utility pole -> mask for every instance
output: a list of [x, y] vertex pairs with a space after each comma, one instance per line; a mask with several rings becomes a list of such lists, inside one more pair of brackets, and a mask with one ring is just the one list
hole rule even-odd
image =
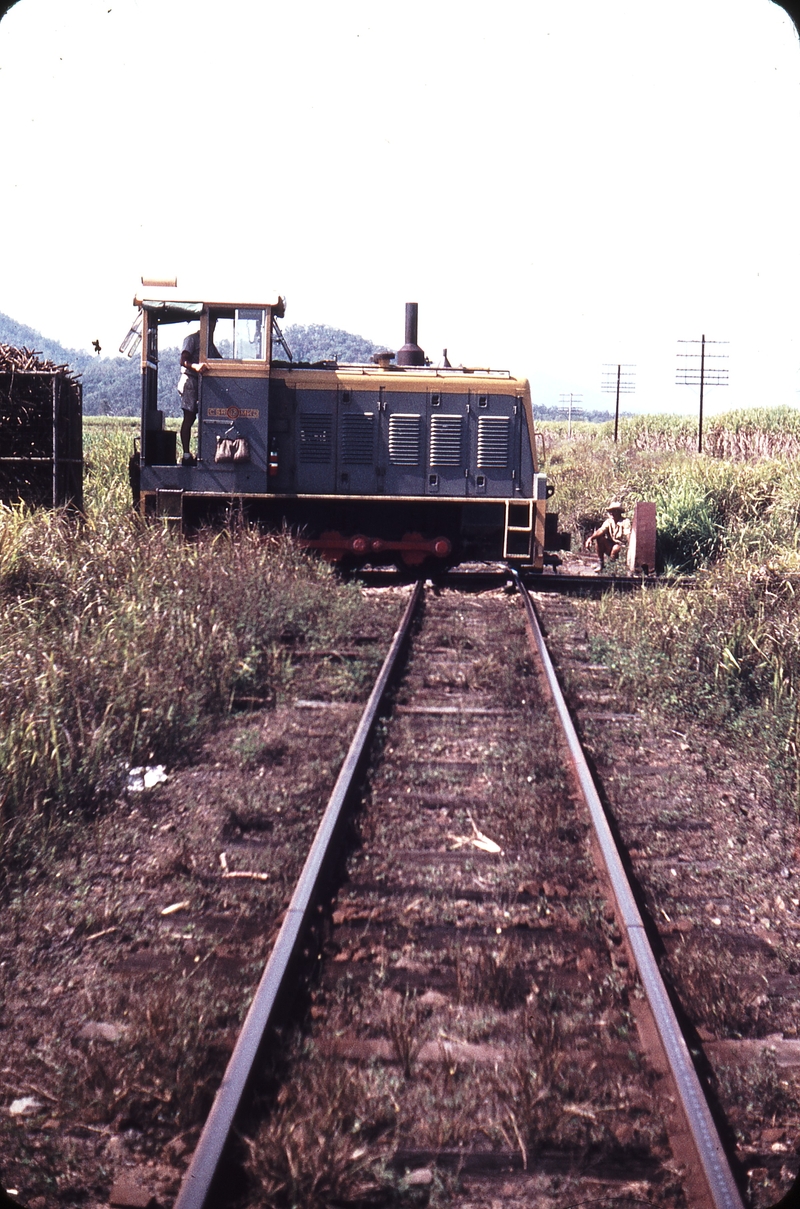
[[568, 425], [568, 439], [572, 437], [572, 423], [574, 417], [577, 421], [583, 418], [583, 411], [574, 404], [580, 404], [582, 398], [582, 394], [562, 393], [560, 397], [560, 402], [563, 409], [567, 411]]
[[632, 393], [636, 390], [633, 380], [635, 373], [635, 366], [631, 364], [604, 364], [603, 369], [604, 376], [601, 389], [606, 392], [616, 393], [614, 432], [614, 442], [618, 442], [619, 401], [621, 393]]
[[680, 340], [679, 343], [700, 344], [700, 352], [678, 353], [678, 357], [696, 359], [699, 355], [700, 361], [699, 366], [691, 363], [685, 366], [678, 365], [676, 380], [676, 384], [695, 385], [699, 384], [700, 390], [699, 398], [698, 453], [702, 453], [704, 386], [728, 386], [728, 367], [709, 367], [706, 362], [711, 359], [727, 359], [728, 353], [719, 354], [706, 351], [706, 345], [728, 344], [728, 341], [708, 341], [703, 333], [701, 340]]

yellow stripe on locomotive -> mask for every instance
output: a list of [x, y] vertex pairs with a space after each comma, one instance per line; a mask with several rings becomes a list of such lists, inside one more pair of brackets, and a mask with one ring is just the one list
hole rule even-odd
[[[276, 323], [285, 308], [281, 297], [243, 303], [145, 282], [134, 300], [142, 315], [142, 429], [134, 485], [142, 512], [190, 526], [204, 522], [234, 504], [272, 528], [290, 527], [306, 545], [332, 558], [419, 563], [428, 558], [448, 562], [501, 559], [541, 569], [544, 555], [547, 482], [537, 463], [529, 382], [503, 371], [429, 366], [416, 342], [416, 303], [406, 306], [406, 344], [395, 354], [377, 354], [370, 365], [295, 364]], [[185, 446], [191, 429], [196, 448], [179, 463], [175, 434], [166, 430], [158, 401], [159, 336], [162, 326], [196, 319], [199, 333], [183, 360], [189, 398], [196, 398], [197, 419], [181, 429]]]

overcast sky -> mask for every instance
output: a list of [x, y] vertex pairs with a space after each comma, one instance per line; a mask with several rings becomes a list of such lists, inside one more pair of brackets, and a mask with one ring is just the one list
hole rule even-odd
[[115, 352], [132, 318], [132, 296], [142, 272], [255, 278], [287, 297], [286, 323], [328, 322], [396, 348], [403, 340], [403, 303], [420, 302], [420, 342], [435, 364], [446, 345], [452, 362], [506, 368], [531, 378], [536, 400], [551, 405], [567, 390], [594, 407], [614, 401], [600, 393], [602, 363], [636, 363], [636, 409], [692, 411], [697, 392], [674, 384], [679, 339], [728, 340], [730, 387], [707, 392], [708, 411], [761, 404], [800, 404], [800, 222], [800, 44], [788, 15], [768, 0], [534, 0], [480, 4], [459, 0], [279, 0], [20, 0], [0, 22], [0, 107], [5, 135], [0, 192], [3, 245], [0, 310], [73, 347]]

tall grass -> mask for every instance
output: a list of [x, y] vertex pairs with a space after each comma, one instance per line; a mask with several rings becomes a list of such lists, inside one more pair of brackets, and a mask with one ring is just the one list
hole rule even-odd
[[211, 719], [229, 711], [238, 696], [254, 695], [274, 699], [288, 681], [286, 641], [311, 636], [322, 645], [334, 645], [355, 628], [364, 603], [358, 587], [337, 582], [330, 568], [303, 555], [284, 537], [266, 537], [249, 530], [208, 532], [189, 542], [157, 525], [145, 525], [130, 511], [126, 474], [130, 435], [120, 423], [107, 433], [88, 431], [87, 518], [80, 520], [58, 513], [0, 506], [0, 873], [70, 816], [118, 793], [129, 764], [184, 759]]
[[[797, 457], [800, 453], [800, 410], [787, 407], [757, 407], [730, 411], [704, 418], [703, 450], [709, 457], [740, 461], [758, 458]], [[697, 452], [698, 418], [690, 415], [655, 414], [624, 417], [619, 420], [618, 443], [628, 449], [655, 452]], [[600, 424], [572, 423], [573, 440], [613, 441], [613, 420]], [[547, 421], [540, 426], [546, 437], [554, 441], [567, 439], [568, 425], [563, 421]]]
[[[800, 534], [800, 461], [788, 459], [758, 458], [748, 461], [730, 461], [658, 447], [658, 439], [649, 446], [612, 441], [595, 432], [551, 443], [546, 470], [556, 489], [551, 507], [560, 513], [560, 526], [574, 532], [577, 545], [600, 523], [609, 499], [620, 497], [630, 513], [638, 500], [656, 501], [659, 559], [662, 570], [689, 572], [708, 565], [724, 553], [746, 552], [753, 558], [769, 560], [777, 548], [792, 560]], [[666, 423], [663, 431], [668, 435], [673, 427]]]
[[706, 454], [691, 453], [693, 424], [675, 417], [637, 417], [620, 425], [620, 443], [610, 441], [610, 426], [551, 445], [548, 472], [556, 485], [555, 503], [565, 522], [583, 535], [598, 522], [611, 495], [621, 497], [630, 510], [639, 498], [656, 501], [658, 553], [662, 570], [699, 573], [692, 592], [665, 588], [639, 596], [605, 598], [599, 616], [587, 614], [597, 651], [618, 673], [620, 684], [636, 701], [649, 700], [679, 718], [682, 725], [702, 724], [752, 748], [763, 765], [772, 769], [777, 793], [800, 812], [800, 554], [800, 415], [792, 409], [755, 409], [716, 417], [707, 428]]
[[793, 407], [743, 409], [724, 413], [712, 419], [704, 436], [704, 445], [709, 455], [730, 460], [748, 460], [756, 458], [797, 458], [800, 454], [800, 412]]
[[[624, 445], [632, 449], [663, 452], [670, 451], [680, 451], [691, 452], [696, 449], [697, 439], [697, 424], [692, 418], [684, 416], [662, 415], [642, 415], [621, 419], [619, 427], [619, 437]], [[613, 424], [609, 421], [603, 428], [602, 434], [606, 439], [613, 438]]]
[[799, 533], [797, 495], [800, 478], [798, 465], [769, 459], [751, 463], [732, 463], [696, 457], [665, 462], [661, 474], [652, 485], [652, 496], [656, 501], [660, 551], [664, 565], [676, 571], [689, 571], [709, 565], [723, 553], [745, 553], [758, 560], [769, 560], [781, 549], [787, 554], [796, 547]]
[[140, 425], [138, 420], [113, 417], [85, 417], [84, 422], [84, 478], [86, 506], [90, 515], [123, 515], [130, 510], [131, 497], [128, 476], [128, 461], [134, 449], [134, 439], [139, 435]]
[[725, 735], [756, 758], [765, 771], [771, 768], [777, 795], [800, 812], [800, 613], [797, 608], [800, 585], [796, 576], [734, 555], [721, 560], [689, 593], [678, 588], [665, 588], [626, 598], [605, 598], [593, 625], [595, 650], [618, 674], [620, 686], [638, 703], [648, 700], [690, 729], [700, 726]]

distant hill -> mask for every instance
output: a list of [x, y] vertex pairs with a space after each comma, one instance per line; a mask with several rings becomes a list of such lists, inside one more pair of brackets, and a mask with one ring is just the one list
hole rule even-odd
[[[372, 354], [387, 346], [380, 346], [360, 336], [322, 324], [300, 325], [295, 324], [286, 326], [284, 333], [288, 345], [292, 353], [293, 360], [312, 362], [327, 360], [337, 360], [343, 363], [368, 363]], [[272, 355], [278, 358], [282, 357], [282, 350], [276, 349]]]
[[[0, 312], [0, 343], [7, 343], [41, 353], [46, 358], [58, 364], [67, 364], [76, 375], [80, 375], [83, 386], [83, 407], [85, 415], [135, 415], [139, 412], [141, 393], [139, 358], [103, 358], [63, 346], [59, 342], [49, 339], [36, 330]], [[177, 365], [178, 355], [175, 351], [175, 370], [170, 375], [170, 386], [177, 399], [174, 384], [178, 375]], [[165, 361], [168, 365], [168, 352], [173, 350], [165, 350]], [[165, 395], [167, 386], [165, 373], [164, 377]], [[173, 410], [170, 400], [169, 413]]]
[[[35, 350], [57, 364], [67, 364], [81, 379], [83, 385], [84, 415], [134, 416], [139, 414], [141, 391], [139, 358], [104, 358], [66, 347], [0, 312], [0, 342]], [[294, 360], [311, 362], [337, 359], [343, 363], [367, 363], [372, 354], [383, 347], [361, 336], [323, 324], [295, 325], [286, 326], [284, 333]], [[179, 350], [163, 347], [160, 351], [159, 406], [167, 416], [180, 416], [179, 399], [176, 388], [179, 375]], [[536, 415], [538, 420], [564, 420], [564, 408], [536, 406]], [[587, 409], [581, 417], [585, 421], [600, 423], [613, 419], [613, 412]], [[276, 348], [275, 355], [280, 358], [283, 351]]]
[[85, 362], [91, 359], [87, 354], [68, 349], [56, 341], [49, 340], [35, 329], [20, 323], [0, 312], [0, 342], [39, 352], [46, 358], [57, 364], [68, 364], [79, 373], [77, 361]]
[[[139, 414], [141, 391], [139, 358], [104, 358], [69, 348], [0, 312], [0, 342], [36, 351], [57, 364], [67, 364], [82, 380], [84, 414], [126, 416]], [[337, 359], [343, 362], [367, 361], [379, 347], [363, 337], [321, 324], [287, 326], [284, 332], [294, 360], [311, 361]], [[166, 415], [179, 416], [180, 410], [176, 386], [179, 375], [179, 351], [173, 348], [162, 348], [160, 352], [159, 405]], [[275, 355], [280, 357], [283, 350], [275, 349]]]

